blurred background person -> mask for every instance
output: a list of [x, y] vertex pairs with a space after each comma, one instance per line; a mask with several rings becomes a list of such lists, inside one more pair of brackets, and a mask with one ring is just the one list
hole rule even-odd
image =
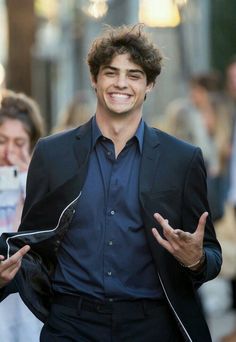
[[[233, 56], [228, 65], [226, 69], [226, 90], [230, 100], [231, 100], [232, 110], [232, 148], [230, 168], [230, 181], [229, 196], [229, 200], [233, 205], [235, 209], [235, 216], [236, 214], [236, 55], [234, 56]], [[235, 302], [235, 308], [236, 306], [236, 300]]]
[[53, 127], [52, 133], [54, 133], [73, 128], [83, 124], [87, 122], [92, 115], [94, 114], [94, 110], [93, 106], [89, 102], [85, 93], [86, 92], [80, 91], [74, 97], [65, 109], [59, 116], [59, 118], [58, 122], [54, 128]]
[[[232, 117], [232, 105], [225, 94], [224, 89], [224, 84], [220, 74], [214, 71], [193, 76], [189, 81], [189, 97], [182, 99], [176, 99], [167, 106], [162, 125], [165, 130], [184, 140], [201, 147], [206, 165], [207, 172], [208, 192], [208, 196], [213, 220], [217, 226], [224, 222], [227, 202], [227, 194], [231, 185], [229, 183], [229, 168], [231, 155]], [[229, 280], [222, 275], [216, 279], [206, 284], [199, 291], [201, 302], [207, 318], [212, 317], [215, 311], [224, 310], [231, 305], [232, 298], [228, 299]]]
[[[38, 106], [34, 100], [23, 94], [6, 90], [2, 92], [0, 102], [0, 233], [4, 232], [17, 230], [20, 219], [23, 202], [25, 197], [26, 177], [32, 151], [37, 140], [43, 135], [44, 129], [43, 121]], [[25, 341], [34, 342], [38, 340], [41, 327], [41, 322], [35, 318], [21, 300], [18, 294], [13, 294], [5, 299], [0, 306], [0, 317], [1, 321], [0, 328], [0, 341], [13, 342], [21, 342]]]
[[185, 99], [179, 99], [175, 100], [168, 105], [165, 114], [163, 128], [168, 132], [176, 136], [197, 146], [201, 147], [206, 165], [208, 176], [208, 195], [213, 221], [217, 221], [223, 216], [227, 190], [227, 182], [228, 168], [230, 153], [230, 132], [229, 107], [223, 95], [222, 86], [222, 80], [218, 72], [211, 72], [206, 74], [201, 74], [191, 77], [189, 84], [189, 97]]
[[[235, 221], [234, 227], [236, 231], [236, 54], [230, 60], [226, 68], [225, 76], [226, 86], [226, 92], [229, 98], [231, 106], [231, 136], [232, 140], [231, 155], [229, 173], [229, 193], [228, 199], [229, 203], [233, 206], [234, 210], [234, 223]], [[232, 300], [232, 309], [236, 316], [236, 280], [235, 278], [231, 280]], [[228, 342], [232, 342], [236, 341], [236, 328], [233, 333], [226, 337], [221, 341]], [[236, 319], [235, 324], [236, 326]], [[236, 259], [235, 262], [236, 265]]]

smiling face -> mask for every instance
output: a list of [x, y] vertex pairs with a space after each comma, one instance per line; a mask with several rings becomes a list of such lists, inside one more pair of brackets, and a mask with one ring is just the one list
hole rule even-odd
[[23, 124], [20, 120], [14, 119], [5, 119], [0, 126], [0, 166], [8, 166], [13, 164], [10, 161], [12, 155], [16, 156], [17, 158], [21, 159], [23, 154], [25, 153], [25, 149], [29, 154], [30, 146], [30, 139], [28, 134], [25, 129]]
[[96, 80], [92, 80], [93, 87], [95, 88], [97, 97], [97, 112], [106, 114], [116, 116], [141, 114], [142, 107], [146, 93], [152, 90], [153, 84], [147, 85], [147, 80], [146, 75], [141, 67], [130, 60], [129, 54], [122, 54], [114, 57], [109, 65], [103, 65], [101, 66]]

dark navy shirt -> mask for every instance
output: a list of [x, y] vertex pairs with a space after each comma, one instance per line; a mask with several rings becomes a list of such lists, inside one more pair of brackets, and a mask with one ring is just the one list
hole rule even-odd
[[94, 117], [92, 123], [92, 132], [93, 146], [89, 162], [88, 173], [82, 190], [82, 194], [78, 202], [77, 209], [68, 231], [61, 244], [58, 255], [58, 262], [53, 281], [53, 290], [64, 293], [81, 294], [99, 299], [107, 299], [162, 298], [162, 291], [146, 239], [139, 200], [138, 191], [138, 183], [145, 122], [141, 121], [134, 137], [128, 141], [126, 145], [116, 159], [113, 141], [102, 136]]

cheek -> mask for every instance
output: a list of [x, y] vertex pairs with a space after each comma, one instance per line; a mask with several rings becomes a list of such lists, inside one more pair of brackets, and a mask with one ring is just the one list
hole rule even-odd
[[5, 145], [0, 145], [0, 166], [4, 166], [6, 162], [5, 161], [6, 150]]
[[16, 145], [15, 153], [20, 157], [22, 157], [22, 153], [24, 155], [26, 153], [28, 153], [29, 155], [30, 151], [30, 145], [28, 142], [26, 143], [22, 146], [21, 147], [17, 146]]

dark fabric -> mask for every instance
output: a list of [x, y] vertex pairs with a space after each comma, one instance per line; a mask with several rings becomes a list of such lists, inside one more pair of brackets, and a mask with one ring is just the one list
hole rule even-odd
[[235, 311], [236, 309], [236, 279], [232, 279], [234, 280], [231, 280], [232, 292], [232, 307]]
[[133, 138], [129, 140], [124, 148], [116, 159], [113, 141], [102, 136], [94, 118], [92, 128], [92, 150], [90, 154], [88, 172], [76, 210], [74, 217], [58, 251], [58, 261], [55, 273], [52, 280], [54, 291], [66, 293], [79, 293], [101, 299], [110, 298], [124, 299], [129, 298], [159, 298], [164, 296], [161, 286], [157, 278], [154, 264], [146, 238], [144, 224], [141, 213], [138, 188], [139, 175], [144, 129], [144, 121], [141, 122]]
[[52, 306], [50, 315], [41, 332], [40, 342], [81, 342], [85, 341], [90, 342], [128, 342], [132, 341], [137, 342], [178, 342], [183, 341], [176, 323], [172, 317], [171, 313], [165, 302], [161, 302], [148, 300], [140, 301], [120, 302], [108, 303], [104, 306], [87, 301], [81, 301], [75, 298], [71, 301], [66, 297], [60, 297], [58, 296]]
[[97, 312], [104, 313], [110, 313], [119, 312], [120, 315], [125, 315], [132, 316], [137, 315], [137, 312], [144, 308], [148, 308], [149, 310], [158, 306], [166, 306], [166, 300], [162, 299], [163, 300], [140, 299], [130, 300], [107, 300], [103, 301], [99, 300], [95, 300], [90, 297], [86, 297], [78, 295], [77, 296], [60, 293], [53, 293], [53, 304], [58, 304], [83, 311]]
[[208, 194], [208, 199], [211, 211], [212, 218], [213, 222], [214, 222], [222, 218], [224, 213], [225, 194], [224, 183], [224, 177], [222, 176], [209, 176], [209, 174], [207, 178]]

